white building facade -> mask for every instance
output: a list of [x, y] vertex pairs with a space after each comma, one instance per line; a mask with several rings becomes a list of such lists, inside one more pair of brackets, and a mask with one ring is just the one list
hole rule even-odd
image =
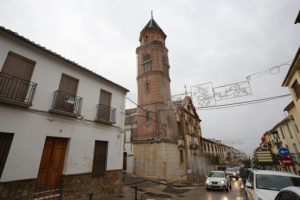
[[37, 191], [56, 188], [59, 193], [64, 195], [64, 199], [76, 199], [100, 196], [104, 193], [120, 192], [122, 183], [122, 167], [125, 97], [128, 90], [55, 53], [48, 50], [7, 29], [0, 27], [0, 146], [4, 147], [0, 150], [0, 198], [5, 198], [6, 192], [17, 185], [27, 191], [16, 193], [14, 199], [24, 199], [37, 195]]

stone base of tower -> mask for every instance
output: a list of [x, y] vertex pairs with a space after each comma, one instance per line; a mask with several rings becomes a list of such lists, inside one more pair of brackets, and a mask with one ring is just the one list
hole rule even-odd
[[185, 162], [182, 162], [182, 158], [180, 156], [180, 151], [176, 144], [160, 141], [161, 142], [134, 143], [134, 159], [133, 174], [140, 177], [157, 181], [172, 182], [178, 180], [182, 180], [187, 178], [186, 173], [186, 166]]

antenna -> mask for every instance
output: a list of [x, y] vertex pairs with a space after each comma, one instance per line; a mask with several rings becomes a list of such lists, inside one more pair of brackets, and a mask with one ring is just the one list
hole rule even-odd
[[151, 10], [151, 19], [153, 19], [153, 10]]
[[185, 95], [188, 96], [188, 94], [187, 90], [186, 85], [184, 85], [185, 91]]

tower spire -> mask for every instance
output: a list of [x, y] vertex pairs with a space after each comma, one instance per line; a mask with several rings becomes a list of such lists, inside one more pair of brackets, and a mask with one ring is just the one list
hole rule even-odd
[[151, 20], [153, 20], [153, 10], [151, 10]]

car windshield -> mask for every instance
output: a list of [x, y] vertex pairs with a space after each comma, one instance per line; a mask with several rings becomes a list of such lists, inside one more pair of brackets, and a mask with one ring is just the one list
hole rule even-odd
[[282, 189], [283, 188], [290, 186], [300, 186], [300, 178], [287, 176], [269, 175], [261, 174], [257, 174], [256, 177], [256, 187], [259, 189], [275, 190], [278, 191]]
[[233, 168], [229, 168], [225, 170], [227, 171], [225, 172], [233, 172], [237, 171]]
[[223, 172], [211, 172], [209, 175], [209, 177], [214, 177], [218, 178], [225, 177], [225, 173]]

